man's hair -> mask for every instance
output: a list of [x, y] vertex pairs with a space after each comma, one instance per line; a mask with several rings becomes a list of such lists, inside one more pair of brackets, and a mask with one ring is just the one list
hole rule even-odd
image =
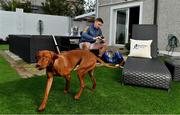
[[104, 23], [102, 19], [103, 18], [96, 18], [95, 21], [100, 21], [98, 22]]

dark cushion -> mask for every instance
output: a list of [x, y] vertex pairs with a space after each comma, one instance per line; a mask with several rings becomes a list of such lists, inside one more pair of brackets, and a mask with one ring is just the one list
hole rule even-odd
[[124, 78], [123, 76], [124, 83], [137, 85], [146, 86], [162, 88], [168, 89], [170, 85], [171, 79], [171, 75], [167, 68], [166, 67], [164, 63], [160, 62], [161, 61], [157, 58], [147, 59], [149, 58], [142, 58], [128, 57], [124, 66], [123, 73]]

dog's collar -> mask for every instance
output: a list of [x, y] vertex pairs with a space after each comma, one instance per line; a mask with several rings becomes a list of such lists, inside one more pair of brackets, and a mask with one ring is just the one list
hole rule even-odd
[[50, 64], [46, 67], [51, 68], [52, 68], [54, 64], [56, 59], [54, 59], [54, 60], [50, 62]]

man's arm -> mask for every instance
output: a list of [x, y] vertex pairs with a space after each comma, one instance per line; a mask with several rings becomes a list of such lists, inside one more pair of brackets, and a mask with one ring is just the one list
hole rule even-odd
[[84, 32], [83, 34], [82, 32], [82, 36], [85, 40], [85, 41], [89, 42], [93, 42], [94, 40], [94, 38], [88, 34], [86, 33], [88, 32]]
[[103, 37], [103, 34], [100, 28], [99, 31], [99, 35], [97, 35]]
[[93, 42], [94, 41], [94, 37], [88, 34], [89, 28], [88, 26], [87, 28], [85, 28], [81, 36], [86, 42]]

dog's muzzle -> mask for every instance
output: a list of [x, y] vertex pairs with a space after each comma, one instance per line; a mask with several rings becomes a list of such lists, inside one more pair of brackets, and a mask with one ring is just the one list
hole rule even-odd
[[42, 70], [43, 69], [40, 64], [36, 64], [36, 68], [39, 70]]

